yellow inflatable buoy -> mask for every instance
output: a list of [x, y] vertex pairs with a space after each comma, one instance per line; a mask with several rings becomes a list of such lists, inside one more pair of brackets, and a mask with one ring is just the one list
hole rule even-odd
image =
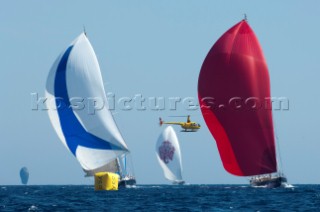
[[100, 172], [96, 173], [94, 177], [95, 177], [95, 189], [96, 191], [101, 190], [118, 190], [118, 183], [120, 176], [117, 174], [109, 172]]

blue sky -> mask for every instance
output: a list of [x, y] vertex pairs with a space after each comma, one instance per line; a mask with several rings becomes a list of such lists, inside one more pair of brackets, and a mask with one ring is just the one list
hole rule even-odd
[[[256, 1], [194, 1], [147, 0], [141, 1], [79, 1], [75, 2], [59, 1], [3, 1], [0, 10], [0, 45], [1, 69], [0, 86], [2, 93], [2, 103], [0, 107], [1, 120], [0, 162], [1, 166], [0, 184], [19, 184], [19, 171], [22, 166], [28, 166], [30, 173], [30, 184], [74, 184], [93, 183], [83, 177], [83, 172], [75, 158], [65, 148], [59, 140], [50, 123], [46, 111], [31, 111], [31, 92], [44, 96], [45, 83], [49, 69], [60, 52], [76, 37], [81, 33], [84, 25], [98, 58], [107, 91], [113, 92], [118, 97], [141, 94], [145, 97], [157, 96], [170, 97], [197, 97], [197, 80], [201, 65], [207, 53], [216, 40], [228, 29], [242, 19], [245, 13], [262, 46], [268, 65], [271, 78], [272, 96], [289, 98], [290, 104], [290, 111], [274, 111], [274, 118], [284, 171], [290, 183], [320, 183], [320, 158], [319, 113], [320, 101], [318, 97], [320, 76], [319, 53], [320, 45], [319, 38], [320, 2], [315, 0], [303, 1], [267, 1], [263, 3]], [[223, 169], [215, 142], [202, 119], [200, 111], [186, 111], [181, 104], [176, 111], [160, 111], [146, 110], [116, 111], [115, 119], [131, 151], [137, 180], [139, 184], [160, 183], [167, 183], [157, 162], [154, 150], [156, 141], [162, 129], [158, 125], [159, 116], [171, 120], [167, 115], [191, 115], [192, 119], [200, 123], [204, 127], [197, 133], [178, 133], [181, 147], [185, 181], [192, 183], [247, 183], [247, 179], [230, 175]]]

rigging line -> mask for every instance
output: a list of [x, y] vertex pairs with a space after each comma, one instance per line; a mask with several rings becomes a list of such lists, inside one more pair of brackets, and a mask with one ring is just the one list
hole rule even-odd
[[282, 160], [281, 155], [279, 140], [277, 128], [276, 124], [277, 125], [273, 115], [273, 112], [272, 115], [274, 122], [274, 131], [275, 135], [276, 151], [276, 156], [279, 168], [278, 170], [281, 174], [282, 173], [284, 172]]

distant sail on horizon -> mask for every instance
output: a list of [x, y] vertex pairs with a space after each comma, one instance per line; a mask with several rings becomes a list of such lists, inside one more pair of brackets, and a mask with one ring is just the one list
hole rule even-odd
[[[222, 162], [225, 170], [234, 175], [241, 176], [248, 176], [266, 174], [277, 172], [277, 166], [275, 144], [275, 140], [271, 107], [270, 82], [269, 74], [266, 61], [263, 54], [261, 47], [256, 36], [246, 20], [242, 20], [228, 30], [218, 39], [209, 52], [202, 65], [198, 81], [198, 96], [203, 116], [210, 131], [216, 141]], [[253, 105], [257, 102], [257, 108], [248, 108], [244, 101], [248, 101]], [[212, 98], [216, 105], [212, 105]], [[269, 107], [265, 109], [265, 104]]]
[[[129, 153], [129, 150], [117, 126], [111, 113], [108, 108], [106, 96], [99, 65], [94, 51], [86, 35], [82, 33], [66, 48], [56, 60], [51, 69], [47, 78], [46, 89], [47, 105], [53, 98], [56, 110], [52, 109], [51, 105], [48, 105], [48, 111], [50, 120], [58, 136], [67, 149], [74, 155], [87, 175], [92, 175], [99, 171], [105, 171], [109, 167], [114, 167], [114, 161], [120, 157]], [[75, 108], [72, 104], [72, 98], [80, 98], [84, 98], [84, 103], [88, 103], [89, 99], [98, 98], [106, 105], [93, 113], [87, 110], [93, 105], [87, 104], [83, 109]]]
[[175, 184], [183, 184], [184, 182], [182, 176], [182, 167], [181, 152], [179, 142], [176, 134], [174, 130], [171, 126], [167, 126], [160, 135], [157, 141], [156, 146], [156, 154], [158, 161], [160, 165], [163, 170], [165, 178]]
[[29, 172], [27, 168], [28, 167], [22, 167], [20, 170], [20, 175], [21, 183], [25, 185], [29, 184], [28, 183], [29, 177]]

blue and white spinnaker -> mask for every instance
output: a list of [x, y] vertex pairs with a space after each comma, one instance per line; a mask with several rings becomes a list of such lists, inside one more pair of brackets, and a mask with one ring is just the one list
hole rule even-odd
[[[46, 85], [46, 92], [48, 112], [52, 124], [61, 141], [77, 159], [86, 173], [92, 175], [98, 171], [104, 171], [107, 164], [115, 160], [120, 156], [129, 152], [126, 144], [118, 129], [111, 113], [108, 108], [108, 104], [99, 65], [94, 51], [86, 35], [82, 33], [62, 52], [53, 65], [49, 74]], [[100, 107], [92, 113], [91, 108], [97, 103], [96, 99], [104, 103], [104, 107]], [[54, 105], [55, 110], [49, 103]], [[88, 102], [94, 103], [91, 106]]]

